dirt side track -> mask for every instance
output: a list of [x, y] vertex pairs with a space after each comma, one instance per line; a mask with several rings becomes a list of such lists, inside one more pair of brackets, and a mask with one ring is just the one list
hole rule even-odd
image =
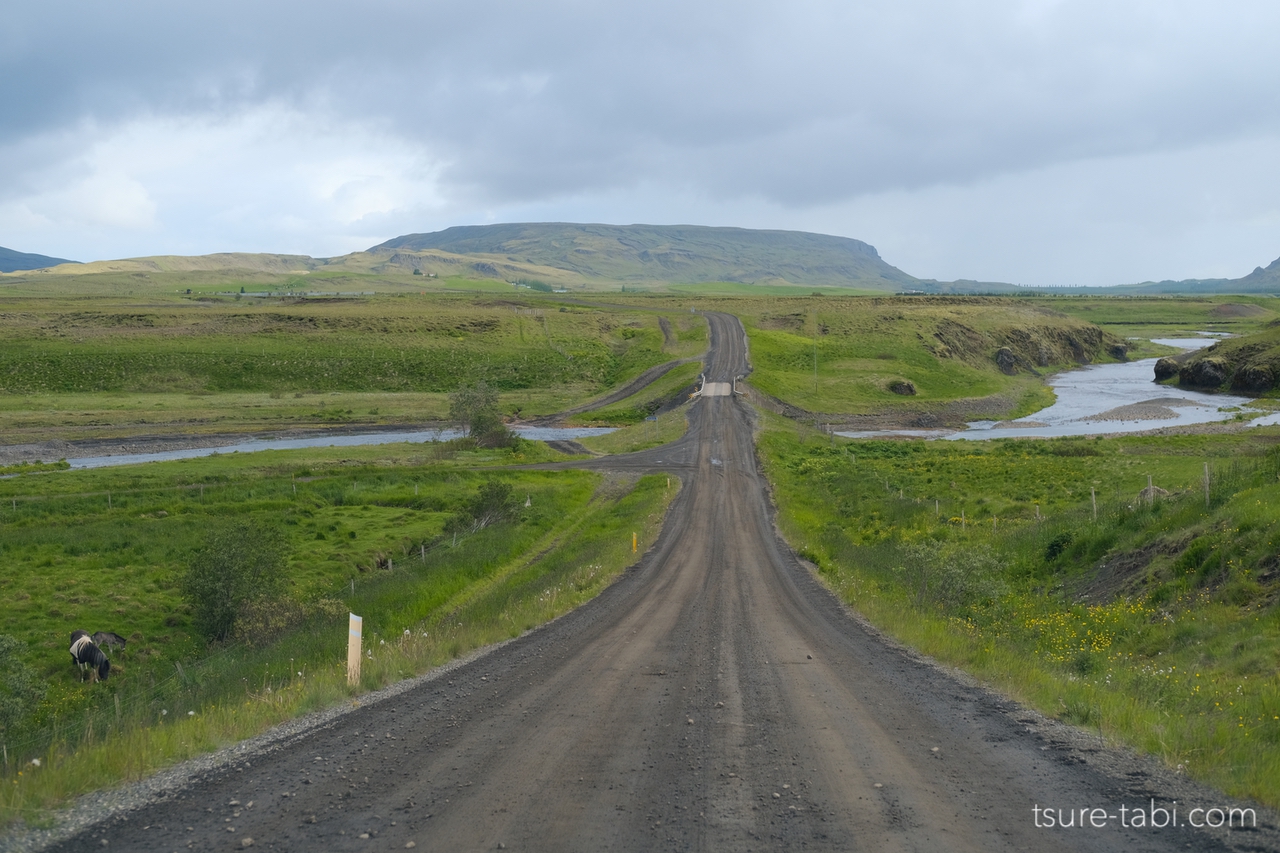
[[[738, 398], [717, 396], [692, 403], [689, 433], [677, 443], [643, 453], [580, 462], [581, 467], [671, 471], [685, 481], [657, 544], [620, 581], [582, 609], [424, 685], [325, 724], [273, 751], [206, 775], [153, 803], [56, 844], [52, 850], [233, 851], [251, 837], [255, 848], [310, 851], [429, 850], [643, 851], [652, 850], [1168, 850], [1277, 849], [1274, 826], [1252, 833], [1202, 835], [1189, 829], [1037, 829], [1032, 807], [1131, 809], [1170, 793], [1150, 765], [1057, 737], [1042, 719], [884, 642], [850, 616], [808, 573], [776, 535], [753, 451], [750, 409]], [[740, 326], [728, 315], [710, 315], [713, 337], [707, 381], [728, 381], [747, 370]]]

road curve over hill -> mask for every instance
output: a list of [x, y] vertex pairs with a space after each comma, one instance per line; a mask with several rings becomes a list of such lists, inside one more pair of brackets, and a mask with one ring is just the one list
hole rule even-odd
[[[274, 749], [204, 776], [142, 808], [60, 843], [53, 849], [151, 851], [241, 849], [251, 837], [253, 847], [295, 851], [486, 850], [582, 851], [729, 850], [937, 851], [1221, 849], [1225, 833], [1121, 828], [1117, 819], [1100, 829], [1037, 829], [1032, 807], [1132, 809], [1166, 793], [1141, 764], [1095, 759], [1041, 719], [884, 642], [856, 621], [807, 573], [774, 532], [766, 490], [755, 463], [750, 408], [733, 396], [698, 399], [690, 406], [688, 435], [662, 449], [579, 463], [594, 468], [673, 471], [685, 482], [656, 546], [616, 584], [583, 608], [437, 679], [324, 724]], [[729, 382], [747, 370], [742, 328], [732, 316], [710, 315], [713, 336], [706, 379]]]

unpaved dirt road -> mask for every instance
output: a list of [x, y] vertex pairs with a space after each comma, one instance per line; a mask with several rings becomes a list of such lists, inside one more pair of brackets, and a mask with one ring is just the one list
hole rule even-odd
[[[733, 396], [700, 399], [690, 406], [690, 432], [677, 443], [645, 453], [582, 462], [587, 467], [675, 472], [685, 483], [656, 546], [622, 580], [580, 610], [420, 687], [341, 717], [277, 748], [207, 775], [149, 805], [55, 845], [55, 850], [218, 851], [253, 848], [303, 851], [477, 850], [592, 851], [702, 850], [985, 851], [1221, 849], [1223, 840], [1268, 850], [1276, 835], [1122, 828], [1115, 819], [1102, 829], [1037, 829], [1032, 807], [1132, 809], [1169, 793], [1144, 764], [1091, 748], [1087, 737], [1073, 740], [1041, 719], [886, 644], [852, 618], [809, 575], [774, 533], [766, 491], [755, 464], [749, 408]], [[746, 370], [741, 326], [728, 315], [711, 315], [713, 338], [707, 381], [729, 381]]]

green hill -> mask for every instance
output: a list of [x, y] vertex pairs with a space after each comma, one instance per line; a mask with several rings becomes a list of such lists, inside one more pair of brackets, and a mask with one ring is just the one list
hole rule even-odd
[[62, 264], [74, 264], [79, 262], [32, 253], [25, 253], [6, 248], [0, 246], [0, 272], [9, 272], [39, 269], [50, 267]]
[[678, 225], [671, 226], [552, 223], [521, 223], [477, 226], [460, 226], [433, 233], [404, 235], [370, 248], [369, 253], [434, 251], [483, 258], [497, 265], [518, 264], [565, 270], [589, 279], [646, 282], [728, 282], [858, 286], [884, 290], [911, 288], [917, 279], [884, 262], [872, 245], [853, 239], [802, 232]]

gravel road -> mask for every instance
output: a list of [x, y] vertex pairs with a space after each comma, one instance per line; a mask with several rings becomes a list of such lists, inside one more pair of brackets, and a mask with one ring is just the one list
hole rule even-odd
[[[56, 844], [52, 850], [227, 851], [249, 847], [295, 851], [485, 850], [596, 851], [800, 849], [894, 851], [1278, 849], [1272, 816], [1260, 814], [1258, 832], [1201, 834], [1187, 828], [1125, 829], [1113, 818], [1103, 828], [1037, 829], [1032, 808], [1120, 810], [1178, 798], [1181, 809], [1227, 805], [1227, 800], [1003, 699], [887, 642], [844, 610], [778, 538], [754, 453], [751, 409], [739, 398], [718, 396], [691, 403], [689, 433], [678, 442], [640, 454], [580, 461], [578, 467], [672, 472], [685, 482], [656, 545], [617, 584], [572, 614], [388, 699], [323, 722], [261, 754], [246, 754]], [[747, 370], [742, 331], [734, 317], [713, 314], [707, 381], [728, 381]]]

